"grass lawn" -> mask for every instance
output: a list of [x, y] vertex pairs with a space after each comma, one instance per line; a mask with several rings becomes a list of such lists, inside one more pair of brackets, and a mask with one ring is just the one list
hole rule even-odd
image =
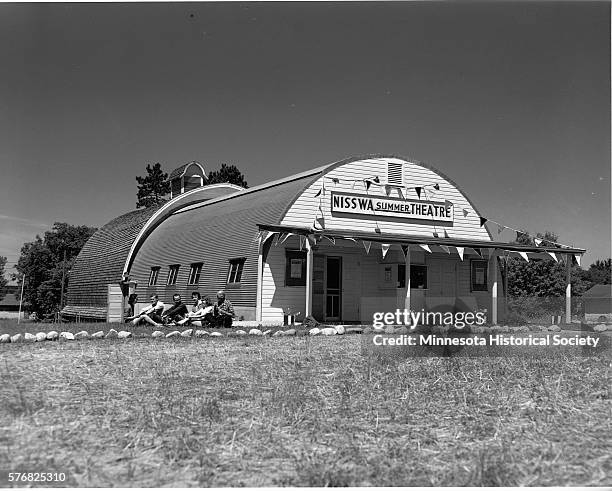
[[[0, 486], [10, 486], [6, 472], [65, 472], [67, 480], [57, 485], [84, 487], [109, 486], [431, 486], [612, 485], [611, 359], [562, 355], [558, 358], [418, 358], [382, 361], [361, 356], [361, 335], [327, 337], [180, 339], [153, 340], [149, 338], [0, 345]], [[56, 330], [109, 330], [109, 325], [82, 326], [28, 325], [28, 332]], [[10, 332], [5, 324], [0, 332]]]

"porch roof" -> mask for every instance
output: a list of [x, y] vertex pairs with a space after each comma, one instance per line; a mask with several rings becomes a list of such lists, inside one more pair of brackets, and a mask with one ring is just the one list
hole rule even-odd
[[565, 254], [584, 254], [587, 249], [564, 247], [532, 246], [505, 242], [485, 241], [458, 238], [430, 237], [424, 236], [381, 233], [366, 233], [349, 230], [331, 229], [319, 230], [307, 228], [265, 224], [257, 224], [259, 229], [267, 231], [285, 233], [289, 232], [298, 235], [320, 235], [340, 239], [349, 237], [355, 239], [376, 242], [402, 244], [418, 244], [451, 246], [475, 248], [493, 248], [519, 252], [530, 252], [534, 253], [551, 252]]

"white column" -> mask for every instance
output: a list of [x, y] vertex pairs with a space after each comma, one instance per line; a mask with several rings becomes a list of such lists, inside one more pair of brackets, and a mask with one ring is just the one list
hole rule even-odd
[[256, 321], [261, 323], [262, 319], [262, 309], [263, 269], [263, 243], [261, 235], [258, 241], [258, 259], [257, 266], [258, 270], [257, 277], [256, 307]]
[[305, 312], [305, 316], [312, 316], [312, 289], [313, 267], [313, 251], [309, 241], [306, 239], [306, 250], [307, 254], [306, 259], [306, 297]]
[[497, 259], [497, 255], [494, 250], [490, 253], [490, 257], [489, 264], [491, 265], [492, 291], [492, 323], [497, 325], [498, 319], [498, 290]]
[[566, 310], [565, 314], [566, 319], [565, 322], [570, 325], [571, 321], [571, 273], [572, 255], [568, 254], [566, 256]]
[[405, 282], [406, 290], [404, 306], [407, 311], [409, 312], [411, 308], [411, 283], [410, 285], [411, 269], [410, 267], [411, 263], [410, 249], [408, 245], [407, 247], [405, 257]]

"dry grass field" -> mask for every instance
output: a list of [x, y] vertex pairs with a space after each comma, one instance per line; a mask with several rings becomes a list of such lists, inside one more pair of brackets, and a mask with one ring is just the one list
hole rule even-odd
[[[385, 361], [362, 356], [360, 335], [328, 337], [180, 339], [153, 340], [149, 338], [0, 345], [0, 486], [10, 486], [6, 472], [65, 472], [67, 486], [367, 486], [487, 486], [612, 485], [611, 367], [609, 358], [567, 356], [553, 358], [417, 358]], [[109, 326], [84, 326], [92, 333], [95, 327], [107, 330]]]

